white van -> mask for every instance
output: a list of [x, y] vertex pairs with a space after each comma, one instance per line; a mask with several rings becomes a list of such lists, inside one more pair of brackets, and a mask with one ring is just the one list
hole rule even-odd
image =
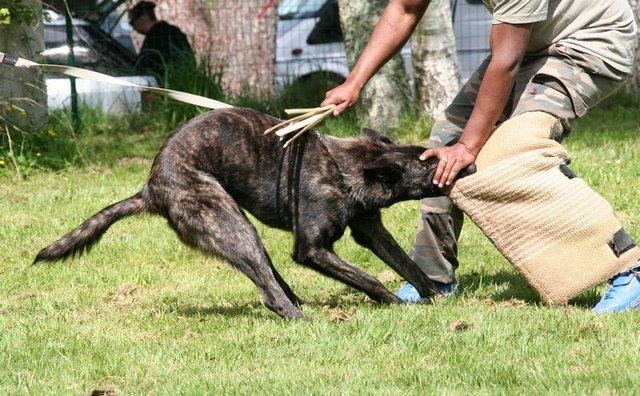
[[[278, 14], [276, 68], [276, 87], [280, 90], [287, 85], [300, 80], [309, 79], [318, 74], [332, 83], [339, 83], [344, 80], [349, 72], [339, 18], [337, 0], [284, 0], [278, 4]], [[480, 0], [451, 0], [454, 31], [459, 64], [463, 80], [467, 79], [480, 62], [489, 54], [489, 31], [491, 23], [491, 16]], [[401, 52], [410, 76], [410, 46], [405, 46]]]

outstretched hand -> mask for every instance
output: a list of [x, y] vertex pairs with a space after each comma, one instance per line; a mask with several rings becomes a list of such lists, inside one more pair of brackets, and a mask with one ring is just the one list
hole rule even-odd
[[321, 104], [322, 107], [327, 105], [334, 104], [336, 105], [332, 115], [337, 116], [356, 104], [359, 98], [360, 93], [360, 89], [353, 85], [346, 82], [329, 91], [325, 95], [325, 99]]
[[425, 160], [430, 157], [437, 157], [439, 161], [432, 183], [437, 185], [441, 188], [450, 185], [456, 178], [459, 172], [475, 162], [476, 157], [476, 153], [474, 153], [461, 143], [456, 143], [450, 146], [440, 147], [428, 149], [421, 154], [420, 159]]

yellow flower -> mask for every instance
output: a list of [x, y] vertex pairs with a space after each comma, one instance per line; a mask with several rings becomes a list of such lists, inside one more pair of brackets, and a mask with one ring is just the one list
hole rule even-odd
[[36, 155], [37, 157], [41, 157], [43, 155], [39, 152], [37, 152]]
[[5, 165], [5, 161], [1, 159], [0, 160], [0, 166], [4, 166]]
[[47, 130], [48, 136], [52, 137], [56, 137], [57, 135], [55, 131], [51, 129]]

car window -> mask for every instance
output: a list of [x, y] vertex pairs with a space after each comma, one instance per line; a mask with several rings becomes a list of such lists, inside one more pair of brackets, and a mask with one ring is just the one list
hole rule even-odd
[[285, 0], [278, 4], [278, 15], [280, 19], [292, 19], [313, 17], [323, 5], [326, 0]]
[[339, 12], [339, 8], [337, 0], [328, 0], [317, 13], [318, 21], [307, 38], [307, 44], [324, 44], [342, 42], [343, 40], [343, 36], [340, 23]]
[[134, 55], [136, 53], [131, 34], [132, 30], [131, 26], [126, 15], [127, 10], [126, 6], [123, 4], [112, 10], [108, 15], [106, 15], [103, 19], [100, 25], [100, 29], [117, 41]]
[[[85, 20], [72, 18], [72, 30], [74, 42], [73, 49], [75, 57], [75, 66], [116, 76], [129, 75], [133, 72], [134, 55], [123, 47], [110, 36], [99, 30], [92, 24]], [[49, 16], [43, 21], [45, 42], [45, 49], [41, 54], [46, 62], [52, 64], [67, 64], [69, 51], [67, 44], [67, 35], [66, 20], [64, 16], [48, 9]]]

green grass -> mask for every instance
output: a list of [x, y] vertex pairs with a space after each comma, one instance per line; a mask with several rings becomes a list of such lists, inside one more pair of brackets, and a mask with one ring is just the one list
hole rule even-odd
[[[64, 164], [53, 159], [25, 169], [25, 179], [17, 181], [7, 166], [0, 175], [0, 394], [87, 394], [95, 389], [111, 385], [125, 395], [276, 394], [440, 394], [451, 395], [474, 394], [636, 394], [640, 378], [638, 312], [598, 317], [587, 309], [597, 300], [603, 286], [582, 295], [566, 307], [547, 307], [475, 227], [468, 221], [461, 239], [460, 297], [429, 305], [386, 306], [373, 303], [361, 294], [295, 264], [290, 260], [291, 237], [255, 223], [275, 264], [299, 295], [308, 301], [303, 310], [307, 320], [295, 321], [282, 320], [265, 308], [251, 282], [224, 262], [204, 256], [182, 245], [161, 219], [150, 216], [126, 219], [114, 225], [92, 252], [80, 258], [53, 265], [29, 266], [36, 252], [104, 206], [134, 193], [144, 183], [152, 157], [169, 130], [143, 120], [104, 122], [94, 130], [79, 135]], [[625, 217], [625, 227], [635, 236], [640, 235], [640, 158], [638, 104], [617, 101], [606, 104], [581, 121], [566, 145], [574, 158], [572, 168], [615, 205]], [[393, 291], [401, 285], [401, 279], [347, 236], [336, 245], [340, 255], [378, 277]], [[417, 202], [404, 202], [384, 211], [385, 223], [404, 248], [410, 249], [417, 220]], [[407, 141], [418, 141], [425, 137], [428, 121], [408, 121]], [[358, 130], [350, 122], [334, 120], [328, 126], [339, 135], [350, 134]], [[73, 159], [74, 153], [82, 153], [82, 161]]]

